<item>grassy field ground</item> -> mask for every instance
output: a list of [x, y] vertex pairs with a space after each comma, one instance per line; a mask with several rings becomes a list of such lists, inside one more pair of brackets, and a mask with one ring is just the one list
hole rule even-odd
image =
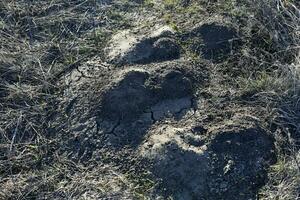
[[[232, 112], [240, 113], [258, 123], [272, 136], [276, 150], [276, 162], [269, 168], [266, 182], [257, 192], [257, 199], [270, 199], [291, 200], [300, 199], [300, 79], [299, 75], [300, 65], [300, 4], [295, 0], [257, 0], [253, 1], [243, 0], [215, 0], [164, 0], [160, 1], [144, 0], [118, 0], [79, 0], [75, 1], [55, 0], [50, 1], [44, 0], [35, 1], [27, 0], [1, 0], [0, 5], [0, 199], [154, 199], [153, 193], [158, 192], [156, 179], [146, 170], [132, 172], [122, 169], [121, 152], [119, 158], [110, 162], [112, 152], [103, 151], [102, 159], [86, 162], [75, 159], [68, 145], [72, 146], [73, 136], [67, 102], [69, 102], [67, 91], [71, 86], [64, 81], [66, 75], [82, 66], [105, 63], [105, 50], [113, 34], [123, 30], [133, 30], [150, 27], [157, 23], [167, 25], [174, 29], [179, 38], [184, 37], [187, 32], [200, 22], [215, 19], [238, 30], [241, 49], [236, 51], [222, 62], [208, 64], [207, 71], [210, 78], [209, 86], [199, 92], [209, 97], [209, 110], [204, 110], [215, 118], [224, 118]], [[194, 62], [203, 62], [190, 47], [190, 41], [180, 40], [180, 45], [185, 58]], [[222, 100], [218, 94], [223, 92], [233, 95], [224, 111], [216, 105]], [[79, 90], [82, 96], [89, 92], [97, 94], [97, 76], [96, 81], [85, 82], [85, 87], [91, 91]], [[168, 192], [164, 198], [177, 199]]]

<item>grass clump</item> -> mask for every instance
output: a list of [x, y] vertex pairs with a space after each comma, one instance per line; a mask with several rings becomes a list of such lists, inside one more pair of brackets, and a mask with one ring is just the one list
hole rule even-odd
[[284, 93], [290, 86], [282, 76], [275, 75], [275, 73], [271, 74], [266, 73], [268, 72], [262, 71], [264, 72], [259, 72], [254, 78], [248, 77], [250, 78], [241, 78], [238, 80], [238, 84], [240, 87], [240, 91], [242, 96], [247, 96], [247, 97], [259, 94], [264, 92], [269, 93], [274, 93], [272, 94], [279, 93]]
[[256, 25], [260, 27], [256, 34], [262, 33], [267, 39], [265, 43], [267, 48], [260, 48], [261, 56], [256, 60], [264, 61], [264, 63], [260, 62], [262, 66], [267, 66], [268, 72], [259, 72], [254, 81], [249, 81], [245, 91], [252, 93], [256, 92], [263, 100], [267, 106], [274, 102], [273, 109], [277, 116], [270, 121], [274, 129], [274, 136], [276, 141], [278, 161], [270, 170], [269, 181], [261, 191], [262, 196], [259, 199], [300, 199], [299, 180], [300, 180], [299, 155], [299, 141], [300, 137], [299, 128], [299, 108], [300, 84], [299, 68], [300, 64], [300, 51], [299, 46], [300, 42], [299, 27], [300, 21], [299, 8], [291, 1], [261, 1], [257, 2], [257, 18]]

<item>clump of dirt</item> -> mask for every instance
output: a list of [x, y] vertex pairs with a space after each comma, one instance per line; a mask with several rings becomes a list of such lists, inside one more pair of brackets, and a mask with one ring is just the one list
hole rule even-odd
[[[147, 130], [152, 124], [165, 118], [175, 118], [179, 119], [184, 113], [186, 111], [193, 108], [193, 96], [194, 98], [193, 90], [194, 78], [184, 71], [188, 69], [165, 67], [172, 63], [165, 65], [155, 65], [153, 69], [141, 68], [126, 69], [120, 72], [115, 81], [105, 88], [102, 95], [98, 115], [97, 117], [101, 128], [103, 124], [113, 124], [105, 132], [109, 133], [110, 141], [117, 136], [118, 142], [120, 138], [126, 138], [127, 144], [138, 144], [145, 134]], [[115, 144], [120, 146], [120, 142]]]
[[[125, 66], [123, 67], [107, 68], [103, 65], [95, 66], [94, 62], [90, 62], [84, 66], [80, 66], [69, 75], [67, 81], [70, 85], [66, 91], [66, 97], [71, 100], [66, 102], [66, 110], [69, 120], [69, 126], [70, 134], [74, 135], [73, 140], [63, 147], [64, 150], [70, 152], [71, 157], [81, 161], [91, 160], [101, 148], [116, 149], [121, 149], [126, 146], [129, 147], [137, 147], [141, 142], [149, 129], [155, 124], [168, 119], [180, 120], [187, 112], [194, 112], [197, 106], [195, 99], [195, 86], [200, 87], [208, 83], [207, 70], [203, 64], [177, 60], [179, 61], [174, 61], [141, 65], [137, 65], [133, 67]], [[195, 74], [195, 68], [198, 69]]]
[[[192, 84], [189, 78], [185, 76], [182, 72], [174, 70], [169, 70], [160, 75], [154, 72], [133, 70], [127, 71], [126, 71], [122, 78], [118, 81], [116, 85], [109, 88], [103, 96], [103, 100], [101, 104], [101, 109], [100, 114], [102, 118], [117, 121], [119, 120], [124, 121], [131, 121], [135, 120], [143, 113], [144, 113], [153, 106], [155, 110], [163, 104], [165, 107], [166, 112], [171, 112], [174, 110], [178, 110], [178, 105], [174, 105], [174, 100], [186, 97], [192, 97]], [[187, 103], [181, 102], [185, 104]]]
[[231, 131], [220, 132], [211, 142], [208, 148], [210, 153], [213, 165], [209, 182], [210, 192], [221, 198], [230, 199], [246, 199], [255, 198], [255, 194], [260, 187], [265, 183], [267, 174], [266, 170], [270, 165], [275, 163], [275, 149], [273, 140], [265, 131], [260, 128], [254, 127]]
[[153, 43], [153, 54], [154, 55], [150, 56], [150, 60], [158, 61], [162, 61], [178, 59], [180, 56], [180, 48], [179, 46], [174, 39], [164, 37], [159, 39]]
[[265, 131], [259, 128], [253, 127], [224, 131], [220, 130], [214, 131], [215, 137], [210, 138], [209, 134], [201, 135], [195, 134], [190, 127], [177, 128], [169, 125], [164, 126], [151, 130], [149, 138], [142, 145], [140, 151], [141, 155], [153, 161], [154, 165], [152, 171], [158, 178], [162, 180], [160, 188], [166, 196], [170, 195], [176, 199], [241, 199], [248, 199], [255, 198], [256, 190], [265, 182], [266, 171], [267, 167], [274, 163], [274, 146], [272, 140]]
[[145, 110], [149, 105], [153, 104], [154, 99], [152, 97], [153, 95], [150, 88], [145, 85], [146, 80], [149, 78], [149, 73], [141, 71], [134, 70], [126, 73], [117, 84], [107, 91], [103, 98], [102, 107], [103, 107], [102, 112], [103, 117], [109, 119], [118, 121], [120, 119], [129, 121], [135, 118]]
[[205, 23], [195, 27], [188, 35], [188, 39], [192, 42], [191, 48], [195, 53], [199, 54], [204, 58], [216, 62], [221, 62], [224, 58], [228, 57], [231, 52], [239, 46], [240, 42], [237, 31], [234, 28], [216, 23], [215, 21], [211, 23]]
[[174, 37], [174, 32], [171, 28], [167, 26], [162, 27], [158, 28], [153, 31], [149, 33], [143, 33], [146, 35], [143, 36], [135, 34], [128, 30], [123, 31], [113, 36], [110, 42], [111, 45], [106, 49], [108, 62], [119, 65], [130, 64], [145, 64], [155, 62], [159, 62], [177, 59], [180, 57], [180, 47], [177, 43]]

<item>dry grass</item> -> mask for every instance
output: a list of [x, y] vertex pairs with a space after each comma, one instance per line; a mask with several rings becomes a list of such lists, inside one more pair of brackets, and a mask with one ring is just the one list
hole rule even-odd
[[[83, 199], [88, 198], [95, 199], [109, 196], [117, 198], [128, 198], [138, 189], [126, 175], [120, 174], [116, 170], [101, 166], [88, 168], [68, 160], [66, 155], [58, 155], [60, 141], [58, 135], [63, 134], [63, 130], [53, 126], [50, 121], [60, 110], [58, 103], [61, 92], [62, 86], [57, 83], [58, 77], [87, 59], [100, 54], [108, 36], [116, 29], [128, 27], [129, 23], [121, 15], [122, 4], [118, 2], [114, 5], [100, 4], [93, 0], [67, 1], [60, 0], [48, 1], [23, 1], [5, 0], [0, 3], [0, 186], [0, 199]], [[299, 5], [296, 1], [268, 0], [258, 1], [248, 3], [253, 9], [254, 16], [249, 16], [249, 25], [254, 32], [250, 32], [247, 40], [249, 48], [244, 51], [234, 63], [245, 69], [238, 73], [243, 73], [243, 77], [238, 80], [241, 94], [254, 97], [255, 101], [271, 106], [271, 110], [275, 117], [267, 123], [275, 127], [275, 135], [278, 154], [278, 162], [270, 170], [270, 179], [266, 186], [261, 190], [261, 199], [300, 199], [300, 156], [299, 152], [300, 126], [300, 109], [299, 105], [300, 83], [300, 14]], [[176, 1], [166, 1], [172, 5]], [[106, 27], [101, 29], [96, 27]]]
[[[275, 127], [274, 134], [276, 141], [278, 161], [270, 170], [269, 177], [269, 181], [261, 191], [261, 199], [278, 199], [282, 200], [293, 199], [300, 199], [300, 161], [299, 152], [300, 126], [299, 122], [300, 118], [300, 109], [299, 105], [300, 97], [300, 44], [300, 13], [299, 6], [290, 1], [283, 1], [279, 0], [274, 2], [270, 1], [262, 2], [256, 2], [258, 6], [260, 26], [264, 32], [268, 34], [270, 42], [275, 45], [272, 53], [267, 55], [271, 59], [264, 59], [268, 61], [271, 69], [277, 69], [275, 73], [272, 77], [268, 77], [263, 80], [267, 82], [266, 86], [271, 88], [256, 94], [266, 101], [274, 101], [273, 111], [277, 116], [270, 121], [270, 125]], [[270, 81], [270, 78], [275, 80]]]
[[[61, 189], [69, 177], [63, 177], [72, 174], [68, 161], [64, 161], [64, 156], [58, 156], [57, 152], [60, 141], [57, 139], [62, 130], [57, 129], [49, 122], [60, 110], [57, 103], [62, 89], [57, 82], [58, 76], [63, 74], [81, 61], [100, 53], [102, 42], [104, 41], [105, 31], [99, 37], [99, 32], [96, 28], [97, 24], [103, 23], [107, 5], [101, 4], [95, 7], [95, 1], [63, 1], [59, 0], [51, 1], [14, 1], [6, 0], [0, 2], [0, 114], [0, 199], [39, 199], [44, 196], [53, 198], [58, 193], [67, 193], [63, 196], [74, 197], [70, 193], [76, 191], [63, 191], [69, 188]], [[79, 180], [85, 180], [80, 173], [73, 178], [75, 184], [80, 184]], [[112, 19], [104, 22], [111, 26], [116, 26], [116, 20]], [[75, 190], [79, 186], [73, 186]]]

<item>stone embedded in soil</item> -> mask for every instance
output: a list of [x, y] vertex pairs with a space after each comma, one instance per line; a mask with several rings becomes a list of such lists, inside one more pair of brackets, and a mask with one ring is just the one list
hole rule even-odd
[[[223, 131], [215, 132], [216, 136], [209, 142], [200, 139], [190, 130], [186, 128], [179, 129], [169, 126], [163, 128], [159, 128], [151, 131], [151, 135], [147, 140], [140, 148], [140, 155], [154, 163], [152, 170], [153, 174], [163, 181], [159, 188], [164, 196], [171, 196], [175, 199], [195, 199], [195, 197], [205, 199], [250, 199], [255, 198], [257, 191], [266, 179], [266, 168], [274, 162], [274, 147], [272, 139], [265, 132], [259, 128], [246, 128], [237, 130]], [[190, 142], [194, 138], [196, 143]], [[185, 141], [188, 135], [188, 143]]]
[[193, 29], [189, 35], [189, 39], [191, 39], [192, 43], [191, 47], [193, 51], [197, 53], [202, 55], [206, 59], [208, 59], [216, 62], [221, 61], [229, 55], [233, 49], [235, 49], [239, 45], [237, 31], [230, 27], [229, 27], [215, 23], [207, 23]]
[[160, 62], [170, 60], [178, 59], [180, 56], [180, 48], [176, 41], [172, 39], [173, 31], [169, 26], [165, 26], [157, 29], [149, 34], [142, 35], [138, 35], [131, 32], [127, 30], [119, 33], [113, 36], [110, 42], [110, 46], [106, 48], [108, 62], [119, 65], [130, 64], [145, 64], [155, 62]]

